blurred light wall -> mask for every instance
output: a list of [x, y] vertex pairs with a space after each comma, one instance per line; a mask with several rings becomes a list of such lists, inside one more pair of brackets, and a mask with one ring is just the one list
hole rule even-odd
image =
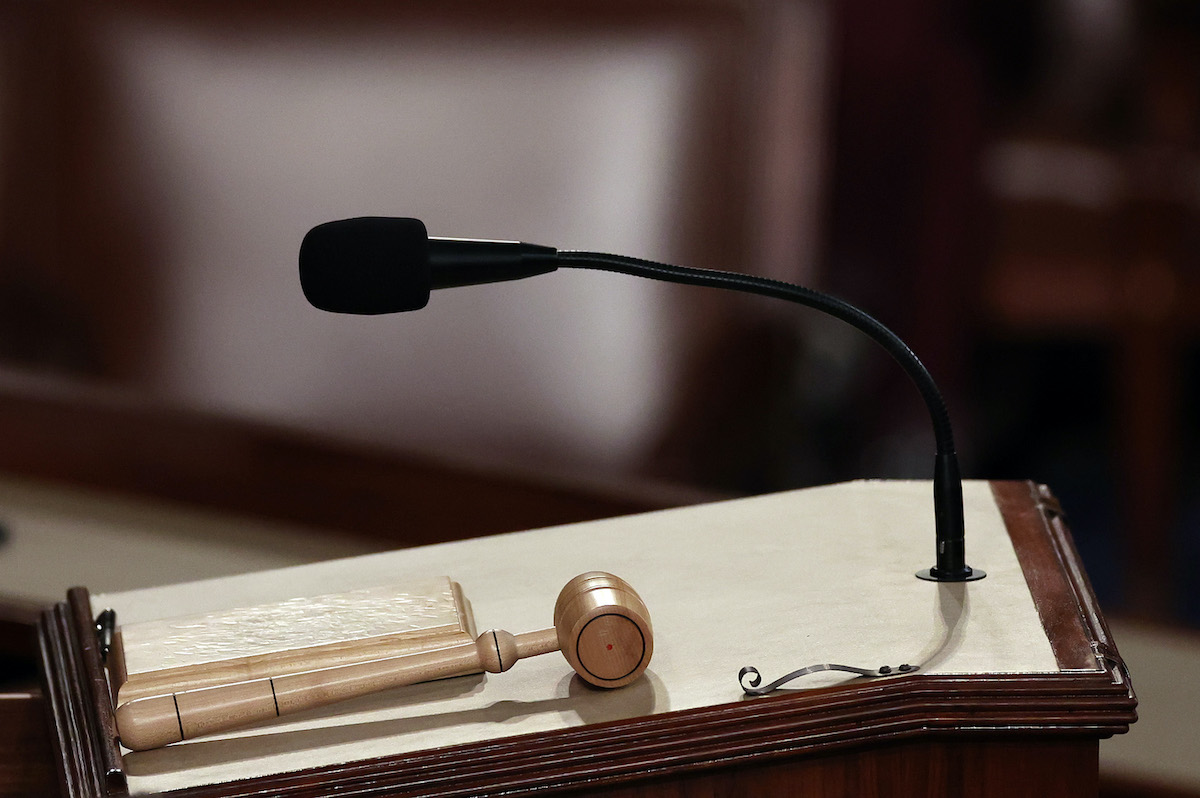
[[539, 447], [552, 460], [585, 458], [609, 469], [627, 464], [660, 418], [680, 355], [664, 288], [606, 275], [566, 272], [523, 283], [437, 292], [426, 311], [403, 316], [360, 318], [316, 312], [300, 296], [295, 255], [306, 229], [325, 220], [363, 215], [420, 217], [434, 235], [504, 238], [669, 258], [681, 187], [679, 141], [693, 111], [697, 55], [685, 39], [605, 34], [593, 40], [495, 39], [483, 35], [399, 30], [372, 35], [238, 39], [119, 20], [105, 36], [105, 53], [119, 79], [126, 151], [115, 156], [141, 172], [147, 222], [160, 228], [165, 279], [160, 369], [155, 369], [151, 389], [170, 398], [241, 415], [273, 418], [406, 447], [438, 450]]
[[[592, 249], [794, 278], [812, 273], [817, 250], [829, 30], [825, 3], [812, 1], [621, 8], [605, 13], [530, 5], [506, 14], [468, 4], [393, 11], [373, 7], [342, 18], [319, 3], [302, 5], [294, 21], [285, 8], [159, 7], [133, 2], [97, 7], [65, 0], [45, 6], [35, 32], [62, 34], [32, 102], [62, 134], [40, 139], [35, 131], [8, 152], [38, 160], [23, 184], [41, 184], [52, 198], [25, 211], [64, 245], [33, 243], [34, 258], [48, 253], [47, 290], [61, 315], [83, 306], [79, 350], [96, 344], [95, 369], [172, 403], [292, 425], [415, 450], [600, 473], [626, 473], [643, 460], [679, 406], [689, 360], [729, 313], [728, 304], [626, 277], [566, 271], [527, 282], [439, 292], [425, 311], [404, 316], [357, 318], [320, 313], [303, 302], [296, 275], [296, 252], [306, 230], [322, 221], [359, 215], [417, 216], [434, 235], [519, 239], [569, 249]], [[108, 365], [114, 339], [128, 362]], [[113, 295], [131, 310], [105, 310]]]

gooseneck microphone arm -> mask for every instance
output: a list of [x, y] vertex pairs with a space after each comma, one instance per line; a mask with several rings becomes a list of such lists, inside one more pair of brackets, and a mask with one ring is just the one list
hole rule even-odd
[[557, 258], [558, 266], [606, 271], [686, 285], [720, 288], [785, 300], [812, 308], [842, 320], [864, 333], [881, 346], [905, 371], [921, 394], [930, 415], [935, 439], [935, 468], [933, 481], [935, 502], [936, 565], [917, 573], [919, 577], [934, 581], [965, 581], [982, 578], [985, 573], [966, 565], [961, 477], [948, 410], [943, 397], [930, 373], [911, 349], [892, 331], [872, 316], [842, 300], [801, 286], [746, 274], [677, 266], [624, 256], [590, 252], [560, 251]]
[[935, 440], [934, 495], [936, 548], [935, 565], [916, 574], [924, 580], [951, 582], [983, 579], [985, 573], [966, 564], [961, 476], [947, 406], [929, 371], [897, 335], [869, 314], [839, 299], [798, 285], [743, 274], [675, 266], [636, 258], [589, 252], [564, 251], [518, 242], [431, 238], [419, 220], [368, 217], [328, 222], [311, 230], [300, 247], [300, 278], [306, 296], [314, 306], [334, 312], [370, 314], [420, 309], [428, 303], [431, 289], [519, 279], [556, 270], [561, 267], [599, 270], [682, 284], [720, 288], [790, 301], [826, 313], [855, 327], [884, 348], [908, 374], [924, 400], [931, 418]]

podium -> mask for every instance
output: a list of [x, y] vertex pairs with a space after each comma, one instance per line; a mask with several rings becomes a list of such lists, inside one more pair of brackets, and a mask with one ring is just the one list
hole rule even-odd
[[[926, 583], [912, 575], [932, 559], [932, 513], [928, 483], [858, 482], [410, 549], [250, 575], [99, 596], [79, 587], [42, 617], [39, 634], [52, 741], [64, 795], [72, 798], [166, 793], [175, 796], [479, 796], [554, 795], [640, 796], [903, 795], [1008, 796], [1016, 794], [1097, 795], [1098, 740], [1125, 731], [1136, 718], [1136, 697], [1056, 503], [1047, 488], [1022, 482], [968, 482], [964, 487], [969, 562], [989, 573], [980, 583]], [[447, 573], [464, 587], [479, 628], [534, 629], [546, 626], [558, 587], [575, 573], [593, 569], [616, 572], [638, 589], [654, 617], [655, 655], [645, 676], [626, 688], [602, 692], [586, 688], [557, 654], [524, 661], [508, 673], [462, 677], [397, 690], [253, 727], [141, 753], [120, 749], [92, 618], [106, 606], [130, 623], [265, 600], [298, 585], [342, 586]], [[807, 676], [766, 697], [746, 697], [737, 678], [741, 666], [755, 666], [767, 680], [820, 661], [862, 666], [913, 664], [916, 671], [882, 679]]]

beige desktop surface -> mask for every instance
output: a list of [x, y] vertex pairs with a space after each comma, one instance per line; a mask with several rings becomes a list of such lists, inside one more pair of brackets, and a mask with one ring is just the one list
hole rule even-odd
[[[736, 677], [741, 666], [754, 665], [768, 681], [807, 664], [830, 662], [867, 667], [913, 663], [925, 673], [1053, 672], [1058, 668], [987, 482], [964, 484], [968, 561], [989, 574], [982, 582], [937, 585], [913, 577], [934, 559], [930, 483], [864, 481], [326, 562], [186, 584], [93, 596], [94, 610], [113, 607], [120, 622], [131, 623], [238, 607], [300, 595], [408, 582], [446, 573], [461, 584], [480, 630], [495, 627], [517, 632], [549, 627], [556, 594], [574, 574], [604, 569], [622, 576], [638, 590], [652, 613], [656, 652], [644, 679], [626, 688], [606, 693], [585, 687], [558, 653], [523, 661], [510, 671], [403, 688], [235, 732], [125, 756], [132, 792], [150, 792], [736, 701], [743, 696]], [[808, 677], [812, 687], [841, 679]]]

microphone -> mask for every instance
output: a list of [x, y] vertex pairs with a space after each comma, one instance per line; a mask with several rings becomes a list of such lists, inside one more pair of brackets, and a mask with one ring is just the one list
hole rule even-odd
[[935, 565], [916, 574], [921, 579], [942, 582], [971, 581], [984, 578], [986, 572], [966, 565], [961, 477], [948, 409], [937, 385], [921, 361], [897, 335], [869, 314], [843, 300], [794, 284], [738, 273], [675, 266], [631, 257], [591, 252], [574, 252], [518, 242], [428, 237], [424, 224], [416, 219], [365, 217], [323, 223], [309, 231], [301, 245], [299, 259], [301, 285], [307, 299], [317, 308], [341, 313], [376, 314], [421, 309], [429, 302], [431, 289], [520, 279], [565, 268], [600, 270], [689, 285], [712, 287], [777, 298], [812, 308], [848, 323], [882, 346], [906, 372], [926, 403], [936, 441], [933, 479], [936, 557]]
[[333, 312], [370, 315], [416, 310], [427, 306], [431, 289], [470, 285], [525, 278], [557, 269], [555, 249], [509, 241], [430, 238], [423, 223], [417, 219], [373, 217], [362, 217], [325, 223], [312, 229], [302, 241], [299, 257], [301, 286], [308, 301], [317, 308]]

